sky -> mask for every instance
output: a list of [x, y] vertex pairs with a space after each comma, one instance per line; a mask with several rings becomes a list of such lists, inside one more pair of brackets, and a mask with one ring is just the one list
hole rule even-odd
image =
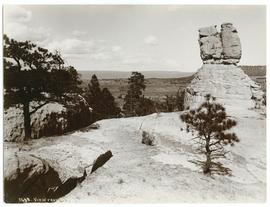
[[72, 65], [78, 70], [112, 70], [121, 71], [166, 70], [171, 71], [194, 72], [202, 65], [198, 42], [198, 29], [206, 26], [217, 25], [218, 29], [223, 22], [231, 22], [237, 28], [242, 46], [242, 57], [239, 65], [266, 65], [266, 7], [253, 5], [247, 6], [226, 6], [222, 5], [218, 6], [180, 5], [138, 6], [128, 5], [124, 6], [116, 5], [65, 5], [6, 5], [3, 10], [4, 24], [4, 33], [10, 37], [20, 41], [30, 40], [52, 51], [59, 50], [64, 58], [67, 65]]

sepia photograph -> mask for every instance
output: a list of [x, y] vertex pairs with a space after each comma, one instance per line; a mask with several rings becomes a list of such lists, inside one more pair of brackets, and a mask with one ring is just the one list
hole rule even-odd
[[128, 4], [77, 4], [71, 4], [2, 4], [2, 98], [3, 192], [2, 199], [4, 203], [86, 203], [93, 204], [196, 203], [265, 203], [267, 199], [267, 142], [266, 130], [267, 82], [266, 78], [267, 48], [266, 5], [206, 5], [154, 4], [150, 5]]

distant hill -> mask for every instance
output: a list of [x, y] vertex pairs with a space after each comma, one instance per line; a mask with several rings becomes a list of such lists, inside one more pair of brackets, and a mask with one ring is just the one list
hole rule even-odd
[[[98, 79], [125, 79], [131, 76], [131, 71], [78, 71], [81, 75], [81, 79], [90, 79], [93, 74], [97, 75]], [[178, 78], [190, 76], [194, 74], [194, 72], [189, 72], [171, 71], [167, 71], [163, 70], [165, 71], [141, 71], [141, 72], [147, 79], [152, 78]], [[250, 66], [244, 65], [239, 67], [248, 75], [251, 76], [266, 76], [266, 66]]]
[[252, 76], [266, 76], [266, 66], [240, 66], [241, 68], [247, 75]]
[[[81, 79], [90, 79], [93, 74], [97, 74], [95, 75], [99, 78], [97, 79], [125, 79], [130, 77], [131, 73], [131, 71], [79, 71], [77, 72], [81, 74]], [[145, 77], [146, 78], [177, 78], [189, 76], [195, 73], [191, 72], [187, 72], [169, 71], [141, 71], [141, 72]]]
[[240, 66], [245, 73], [254, 81], [260, 84], [263, 91], [266, 91], [266, 66]]

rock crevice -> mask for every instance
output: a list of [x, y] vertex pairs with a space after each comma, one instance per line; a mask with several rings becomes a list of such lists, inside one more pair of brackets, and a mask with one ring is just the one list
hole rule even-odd
[[221, 30], [219, 33], [216, 26], [204, 27], [199, 29], [199, 38], [200, 52], [203, 63], [208, 64], [237, 64], [241, 57], [241, 45], [237, 30], [231, 23], [223, 23], [221, 26]]
[[59, 173], [50, 165], [48, 161], [40, 157], [25, 151], [18, 151], [9, 154], [14, 156], [9, 156], [5, 163], [4, 174], [4, 189], [5, 193], [4, 198], [5, 202], [9, 203], [44, 202], [55, 202], [59, 198], [64, 196], [76, 188], [77, 184], [82, 183], [85, 179], [87, 175], [86, 169], [92, 165], [91, 174], [99, 168], [101, 167], [113, 156], [111, 151], [107, 151], [107, 152], [98, 156], [94, 163], [88, 166], [84, 167], [84, 171], [82, 176], [72, 176], [65, 180], [61, 180]]

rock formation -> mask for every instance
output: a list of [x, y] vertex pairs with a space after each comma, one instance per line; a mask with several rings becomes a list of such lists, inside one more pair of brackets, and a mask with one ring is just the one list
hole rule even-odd
[[223, 23], [221, 26], [221, 30], [220, 34], [215, 26], [206, 27], [199, 29], [199, 38], [200, 52], [203, 63], [218, 64], [237, 64], [241, 57], [241, 45], [240, 40], [238, 36], [237, 30], [235, 29], [231, 23]]
[[[91, 115], [91, 110], [88, 104], [82, 96], [78, 95], [69, 95], [62, 103], [56, 102], [51, 102], [46, 104], [41, 107], [31, 115], [31, 137], [35, 139], [46, 136], [59, 135], [72, 130], [87, 126], [93, 121]], [[24, 125], [23, 112], [22, 107], [19, 106], [15, 107], [11, 107], [4, 111], [4, 141], [22, 141], [24, 138]], [[34, 102], [31, 102], [32, 109], [38, 104]]]
[[32, 202], [36, 199], [49, 199], [44, 201], [50, 202], [51, 197], [48, 194], [48, 189], [53, 188], [61, 184], [58, 173], [44, 160], [26, 152], [16, 152], [15, 154], [11, 153], [5, 155], [6, 158], [4, 164], [4, 181], [5, 197], [5, 201], [9, 203], [28, 202]]
[[242, 69], [236, 66], [241, 57], [241, 47], [239, 38], [236, 30], [231, 23], [225, 23], [221, 25], [221, 33], [217, 31], [216, 26], [212, 26], [199, 29], [199, 39], [201, 58], [203, 62], [203, 66], [198, 70], [193, 79], [186, 89], [185, 92], [184, 108], [197, 108], [201, 103], [205, 101], [205, 95], [210, 94], [216, 98], [220, 102], [228, 106], [249, 108], [253, 108], [261, 104], [263, 97], [263, 93], [259, 85], [253, 81], [244, 73]]
[[[84, 167], [83, 173], [78, 173], [79, 169], [74, 169], [73, 175], [67, 178], [63, 178], [60, 171], [62, 168], [60, 166], [67, 169], [67, 165], [63, 161], [65, 158], [65, 153], [60, 150], [57, 152], [63, 155], [60, 163], [58, 159], [58, 161], [53, 168], [51, 164], [52, 160], [49, 159], [45, 160], [43, 155], [33, 151], [29, 152], [24, 149], [18, 151], [15, 149], [5, 150], [4, 175], [4, 188], [5, 192], [4, 196], [5, 202], [10, 203], [46, 202], [55, 202], [59, 198], [66, 195], [76, 187], [79, 183], [83, 182], [87, 175], [86, 170], [87, 166]], [[104, 165], [112, 156], [111, 150], [106, 152], [106, 153], [99, 155], [95, 161], [94, 161], [91, 173]], [[47, 149], [47, 154], [52, 154], [56, 151]], [[88, 159], [83, 161], [88, 161], [94, 158], [90, 156]], [[65, 151], [68, 151], [68, 147], [66, 147]], [[80, 161], [82, 162], [82, 156]]]
[[219, 102], [224, 104], [227, 106], [241, 107], [250, 108], [254, 108], [256, 103], [255, 104], [254, 98], [255, 96], [257, 101], [262, 101], [263, 95], [260, 85], [251, 80], [239, 67], [233, 65], [213, 64], [204, 64], [197, 72], [194, 77], [194, 78], [188, 86], [185, 91], [185, 98], [184, 102], [185, 108], [197, 108], [201, 103], [205, 101], [205, 95], [210, 94], [215, 97], [216, 97]]

